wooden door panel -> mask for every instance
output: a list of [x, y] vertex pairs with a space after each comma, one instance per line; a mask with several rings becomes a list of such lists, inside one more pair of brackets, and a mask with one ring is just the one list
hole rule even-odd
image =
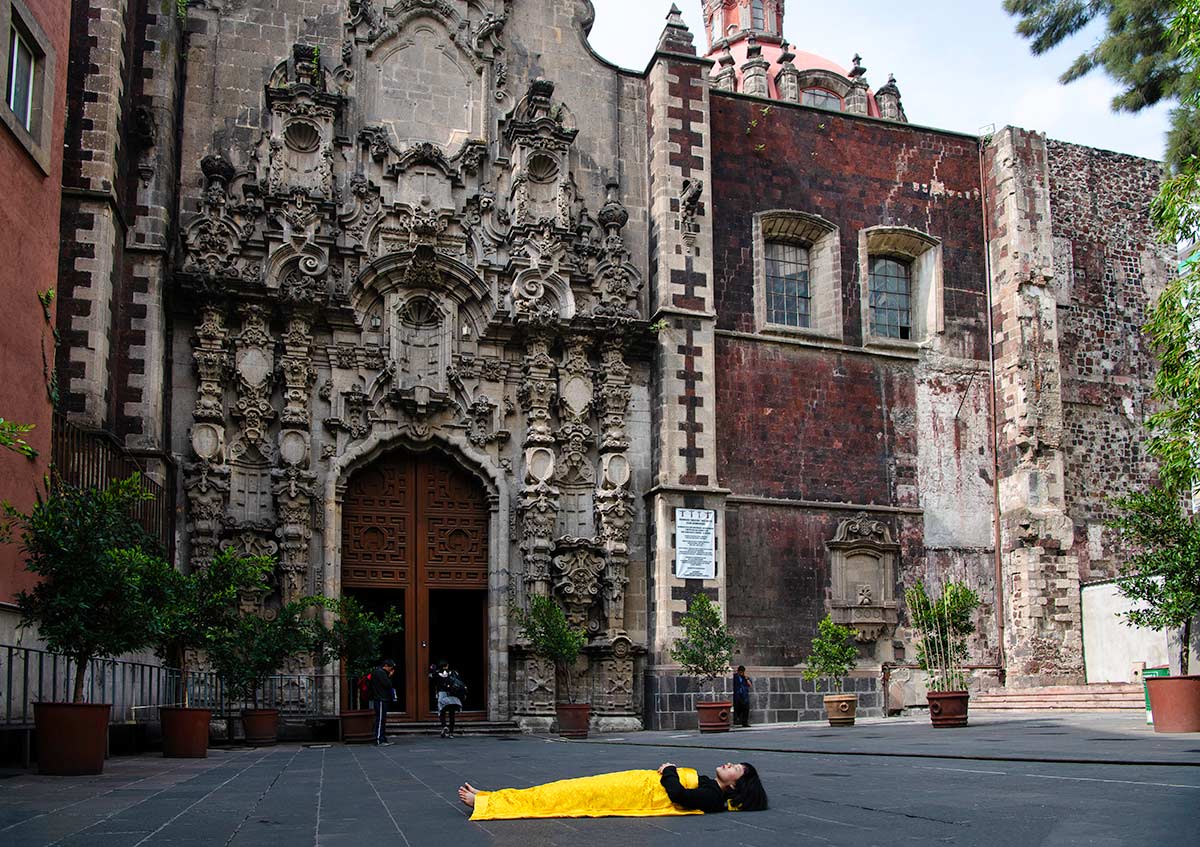
[[490, 513], [486, 495], [474, 478], [438, 453], [420, 456], [393, 454], [356, 473], [349, 481], [343, 503], [342, 583], [347, 589], [400, 588], [405, 590], [405, 651], [406, 703], [402, 712], [409, 719], [432, 718], [428, 664], [430, 660], [429, 590], [441, 588], [487, 589]]
[[486, 500], [477, 483], [462, 470], [443, 463], [423, 465], [420, 483], [420, 506], [423, 522], [425, 582], [430, 586], [485, 587], [487, 583], [489, 513]]

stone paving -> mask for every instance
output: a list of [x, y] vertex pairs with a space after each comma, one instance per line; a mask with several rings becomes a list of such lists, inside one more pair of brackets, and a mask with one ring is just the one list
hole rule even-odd
[[[171, 760], [152, 755], [112, 758], [101, 777], [55, 778], [10, 770], [0, 782], [0, 844], [4, 847], [143, 847], [406, 845], [416, 847], [492, 845], [677, 844], [688, 847], [711, 845], [892, 845], [913, 841], [967, 845], [1091, 845], [1188, 844], [1200, 837], [1200, 735], [1156, 736], [1134, 715], [975, 717], [967, 730], [933, 730], [921, 719], [879, 719], [842, 732], [815, 724], [741, 731], [718, 737], [684, 733], [639, 733], [574, 742], [531, 736], [505, 738], [405, 739], [385, 748], [324, 745], [214, 750], [206, 760]], [[772, 800], [769, 812], [673, 818], [472, 822], [454, 794], [465, 778], [482, 787], [522, 786], [572, 776], [678, 761], [707, 770], [730, 759], [756, 762]]]

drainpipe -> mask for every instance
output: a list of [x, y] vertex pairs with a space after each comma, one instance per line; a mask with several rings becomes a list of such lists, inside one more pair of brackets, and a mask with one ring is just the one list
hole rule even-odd
[[980, 138], [979, 147], [979, 167], [986, 284], [986, 309], [987, 343], [990, 380], [990, 397], [989, 422], [992, 447], [994, 551], [994, 609], [997, 634], [997, 664], [1001, 686], [1006, 684], [1004, 589], [1001, 537], [1001, 523], [999, 477], [997, 416], [996, 368], [994, 341], [992, 288], [992, 266], [990, 248], [990, 229], [984, 168], [985, 142]]

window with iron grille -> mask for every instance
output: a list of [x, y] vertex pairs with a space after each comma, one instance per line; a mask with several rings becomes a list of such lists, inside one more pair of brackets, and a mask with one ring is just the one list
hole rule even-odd
[[751, 8], [751, 27], [757, 30], [761, 30], [765, 28], [765, 22], [764, 5], [763, 0], [753, 0]]
[[809, 281], [809, 249], [796, 243], [776, 241], [767, 241], [765, 246], [766, 272], [766, 303], [767, 321], [772, 324], [795, 327], [809, 327], [811, 323], [811, 297]]
[[911, 270], [909, 262], [893, 257], [877, 256], [870, 259], [869, 285], [871, 333], [877, 336], [907, 340], [912, 338], [911, 301]]

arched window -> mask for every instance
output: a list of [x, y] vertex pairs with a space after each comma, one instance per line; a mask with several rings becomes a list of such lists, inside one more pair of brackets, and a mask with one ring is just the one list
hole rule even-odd
[[767, 240], [765, 244], [766, 272], [766, 303], [767, 321], [771, 324], [794, 327], [809, 327], [811, 323], [811, 299], [809, 271], [809, 251], [807, 247], [797, 243], [778, 240]]
[[801, 104], [836, 111], [842, 111], [843, 107], [842, 100], [835, 94], [823, 88], [805, 88], [801, 95]]
[[911, 263], [905, 259], [889, 256], [872, 256], [870, 260], [869, 284], [871, 333], [875, 336], [905, 340], [912, 339], [912, 314]]
[[833, 224], [819, 216], [792, 210], [772, 210], [755, 214], [755, 328], [761, 332], [817, 336], [841, 340], [842, 320], [840, 281], [840, 251], [838, 230]]
[[765, 27], [765, 21], [764, 4], [763, 0], [752, 0], [751, 11], [751, 28], [757, 30], [763, 30]]

